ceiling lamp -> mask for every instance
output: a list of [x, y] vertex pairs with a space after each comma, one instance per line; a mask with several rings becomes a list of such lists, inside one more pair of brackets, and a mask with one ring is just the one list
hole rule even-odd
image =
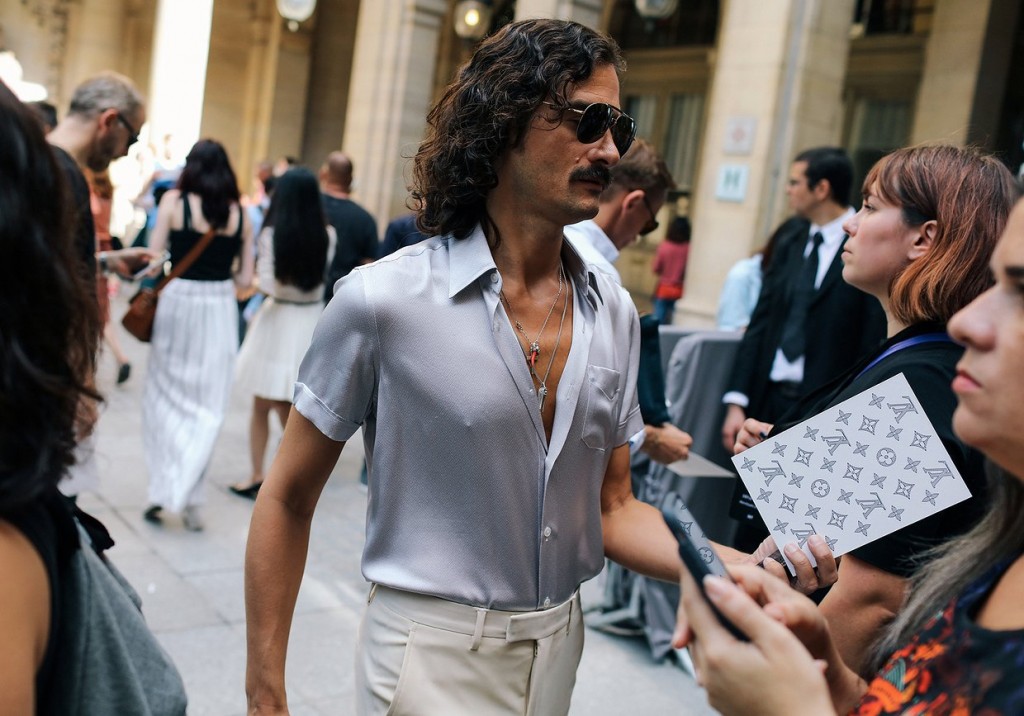
[[637, 12], [642, 18], [649, 20], [654, 20], [667, 18], [673, 14], [677, 8], [678, 0], [634, 0], [634, 4]]
[[487, 34], [491, 24], [492, 10], [490, 4], [479, 0], [463, 0], [455, 6], [454, 28], [457, 35], [461, 38], [468, 40], [479, 40]]
[[279, 14], [288, 21], [287, 25], [289, 30], [293, 32], [297, 31], [299, 24], [305, 21], [311, 17], [316, 7], [316, 0], [275, 0]]

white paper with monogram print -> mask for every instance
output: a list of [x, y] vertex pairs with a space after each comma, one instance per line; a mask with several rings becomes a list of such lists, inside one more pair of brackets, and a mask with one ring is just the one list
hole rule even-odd
[[837, 557], [967, 499], [971, 494], [906, 379], [901, 373], [733, 457], [733, 463], [781, 551], [787, 543], [796, 542], [813, 561], [805, 542], [812, 534], [821, 534]]

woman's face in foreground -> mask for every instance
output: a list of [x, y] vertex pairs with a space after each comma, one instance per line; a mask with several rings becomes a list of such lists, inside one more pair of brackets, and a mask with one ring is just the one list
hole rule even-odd
[[880, 299], [885, 306], [892, 280], [913, 260], [924, 254], [920, 248], [921, 228], [908, 226], [904, 221], [901, 207], [882, 198], [878, 191], [876, 182], [865, 192], [861, 209], [842, 225], [849, 238], [843, 246], [842, 259], [844, 263], [843, 278], [847, 283]]
[[959, 399], [953, 422], [954, 429], [966, 442], [982, 450], [997, 463], [1017, 476], [1024, 479], [1024, 201], [1019, 201], [1012, 212], [1004, 232], [994, 252], [991, 265], [996, 284], [955, 315], [949, 323], [950, 336], [967, 347], [952, 385]]

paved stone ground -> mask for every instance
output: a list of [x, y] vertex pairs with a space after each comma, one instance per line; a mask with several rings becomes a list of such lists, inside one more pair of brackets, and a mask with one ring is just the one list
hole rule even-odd
[[[147, 478], [142, 453], [140, 426], [141, 398], [148, 348], [122, 332], [122, 341], [132, 360], [133, 375], [123, 387], [113, 385], [114, 363], [108, 353], [103, 356], [98, 382], [107, 399], [98, 430], [97, 449], [101, 479], [99, 493], [82, 495], [81, 504], [106, 523], [117, 543], [110, 556], [142, 596], [146, 618], [179, 667], [188, 691], [192, 716], [231, 716], [244, 714], [245, 628], [243, 594], [243, 555], [252, 503], [227, 492], [226, 485], [247, 479], [247, 400], [236, 394], [217, 445], [207, 485], [206, 531], [190, 534], [170, 515], [161, 528], [143, 522]], [[313, 525], [308, 563], [299, 596], [290, 642], [287, 680], [292, 714], [346, 714], [352, 712], [352, 666], [354, 638], [367, 587], [358, 569], [364, 528], [365, 496], [357, 484], [362, 445], [350, 441], [324, 492]], [[573, 716], [627, 714], [713, 714], [701, 689], [676, 665], [654, 663], [643, 641], [611, 636], [589, 629], [571, 710]], [[595, 599], [599, 591], [594, 583], [584, 585], [584, 599]], [[112, 315], [120, 316], [124, 310], [123, 299], [112, 305]]]

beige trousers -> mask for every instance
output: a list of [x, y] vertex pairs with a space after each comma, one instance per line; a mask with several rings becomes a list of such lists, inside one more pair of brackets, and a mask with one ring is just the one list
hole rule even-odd
[[360, 625], [356, 659], [356, 713], [362, 716], [400, 715], [405, 716], [557, 716], [567, 714], [583, 645], [583, 627], [578, 593], [562, 605], [540, 611], [523, 613], [481, 609], [376, 585], [371, 590], [366, 611]]

